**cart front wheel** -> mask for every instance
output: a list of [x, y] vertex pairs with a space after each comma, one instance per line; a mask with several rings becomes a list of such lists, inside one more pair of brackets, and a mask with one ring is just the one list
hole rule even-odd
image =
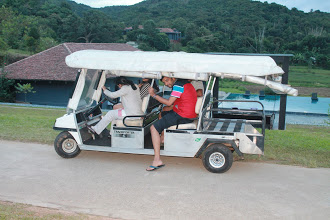
[[72, 158], [78, 156], [81, 151], [77, 143], [70, 133], [66, 131], [65, 132], [61, 132], [56, 138], [54, 144], [55, 151], [56, 151], [58, 155], [64, 158]]
[[231, 150], [227, 147], [221, 144], [213, 144], [204, 151], [202, 159], [204, 167], [209, 171], [215, 173], [223, 173], [227, 171], [231, 168], [233, 161], [233, 156]]

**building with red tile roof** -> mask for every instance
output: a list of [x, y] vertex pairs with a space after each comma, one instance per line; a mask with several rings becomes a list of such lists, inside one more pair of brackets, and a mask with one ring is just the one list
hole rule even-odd
[[131, 46], [127, 44], [115, 43], [64, 43], [28, 57], [24, 59], [11, 64], [5, 67], [5, 71], [8, 73], [7, 76], [8, 78], [18, 80], [36, 80], [38, 81], [42, 80], [53, 81], [75, 81], [77, 69], [72, 68], [68, 67], [65, 63], [65, 57], [74, 52], [81, 50], [93, 49], [100, 50], [123, 51], [137, 51], [138, 49]]
[[[136, 51], [140, 50], [127, 44], [115, 43], [64, 43], [31, 56], [6, 66], [4, 69], [7, 74], [7, 78], [13, 79], [21, 84], [30, 83], [34, 88], [35, 93], [31, 93], [27, 94], [27, 99], [30, 103], [35, 104], [55, 105], [66, 106], [68, 99], [70, 98], [78, 70], [67, 66], [65, 62], [65, 57], [70, 54], [76, 51], [90, 49], [120, 51]], [[16, 94], [16, 101], [23, 101], [24, 97], [23, 94]]]
[[180, 41], [182, 37], [181, 34], [182, 33], [178, 31], [178, 30], [174, 28], [175, 29], [169, 28], [157, 28], [161, 33], [165, 33], [171, 41]]

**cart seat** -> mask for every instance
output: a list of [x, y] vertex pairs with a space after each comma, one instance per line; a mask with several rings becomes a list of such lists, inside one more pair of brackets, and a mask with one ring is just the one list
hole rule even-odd
[[[125, 120], [125, 124], [129, 126], [137, 126], [141, 127], [143, 124], [143, 119], [129, 119], [129, 118]], [[112, 122], [112, 126], [121, 127], [127, 127], [123, 124], [123, 120], [121, 119], [117, 119], [119, 120], [115, 120]]]
[[[125, 124], [129, 126], [142, 126], [143, 124], [143, 119], [132, 119], [128, 118], [125, 120]], [[142, 112], [146, 113], [147, 108], [150, 96], [150, 94], [142, 99]], [[112, 121], [112, 126], [123, 127], [127, 127], [123, 124], [123, 120], [121, 119], [116, 120]]]
[[[197, 129], [198, 120], [194, 120], [193, 122], [184, 124], [179, 124], [177, 129], [177, 125], [174, 125], [166, 129], [168, 129], [168, 130], [185, 129]], [[195, 107], [195, 113], [198, 115], [200, 111], [202, 105], [203, 99], [203, 97], [197, 97], [197, 101]]]

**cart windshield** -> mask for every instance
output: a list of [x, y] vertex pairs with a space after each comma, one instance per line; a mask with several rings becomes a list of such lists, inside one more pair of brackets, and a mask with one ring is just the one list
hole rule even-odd
[[92, 105], [93, 101], [93, 97], [94, 93], [97, 89], [99, 82], [101, 72], [100, 72], [96, 70], [87, 70], [87, 73], [86, 73], [84, 86], [79, 102], [77, 109], [77, 110], [80, 109], [85, 108]]

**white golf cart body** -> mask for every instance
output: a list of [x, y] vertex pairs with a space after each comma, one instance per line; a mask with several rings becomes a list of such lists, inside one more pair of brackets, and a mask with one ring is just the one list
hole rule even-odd
[[[259, 108], [247, 109], [225, 108], [213, 107], [228, 101], [222, 100], [211, 100], [215, 77], [239, 79], [265, 85], [275, 90], [292, 95], [297, 95], [297, 90], [270, 79], [278, 80], [279, 75], [283, 74], [283, 70], [277, 66], [272, 58], [265, 56], [244, 56], [222, 55], [192, 54], [180, 52], [125, 52], [87, 50], [76, 52], [66, 57], [66, 62], [69, 67], [81, 69], [72, 98], [68, 102], [67, 113], [55, 121], [54, 129], [63, 131], [56, 139], [54, 144], [56, 152], [65, 159], [77, 156], [81, 150], [88, 150], [153, 155], [154, 151], [151, 143], [150, 128], [153, 123], [158, 120], [158, 115], [162, 107], [160, 103], [148, 96], [144, 98], [141, 108], [145, 115], [135, 116], [128, 116], [123, 119], [112, 122], [110, 130], [105, 130], [99, 138], [88, 132], [86, 125], [94, 125], [101, 119], [102, 113], [99, 103], [102, 95], [102, 88], [105, 84], [107, 76], [125, 76], [129, 77], [159, 79], [163, 76], [173, 77], [179, 79], [186, 79], [203, 81], [207, 83], [203, 97], [199, 97], [195, 109], [198, 116], [193, 123], [173, 126], [165, 130], [165, 138], [164, 145], [161, 149], [161, 155], [187, 157], [203, 157], [203, 164], [210, 172], [225, 172], [231, 167], [233, 150], [239, 155], [248, 154], [264, 154], [265, 115], [262, 104], [258, 102]], [[224, 117], [214, 118], [214, 112]], [[165, 91], [157, 93], [161, 96], [165, 96]], [[255, 128], [260, 127], [261, 133]]]

